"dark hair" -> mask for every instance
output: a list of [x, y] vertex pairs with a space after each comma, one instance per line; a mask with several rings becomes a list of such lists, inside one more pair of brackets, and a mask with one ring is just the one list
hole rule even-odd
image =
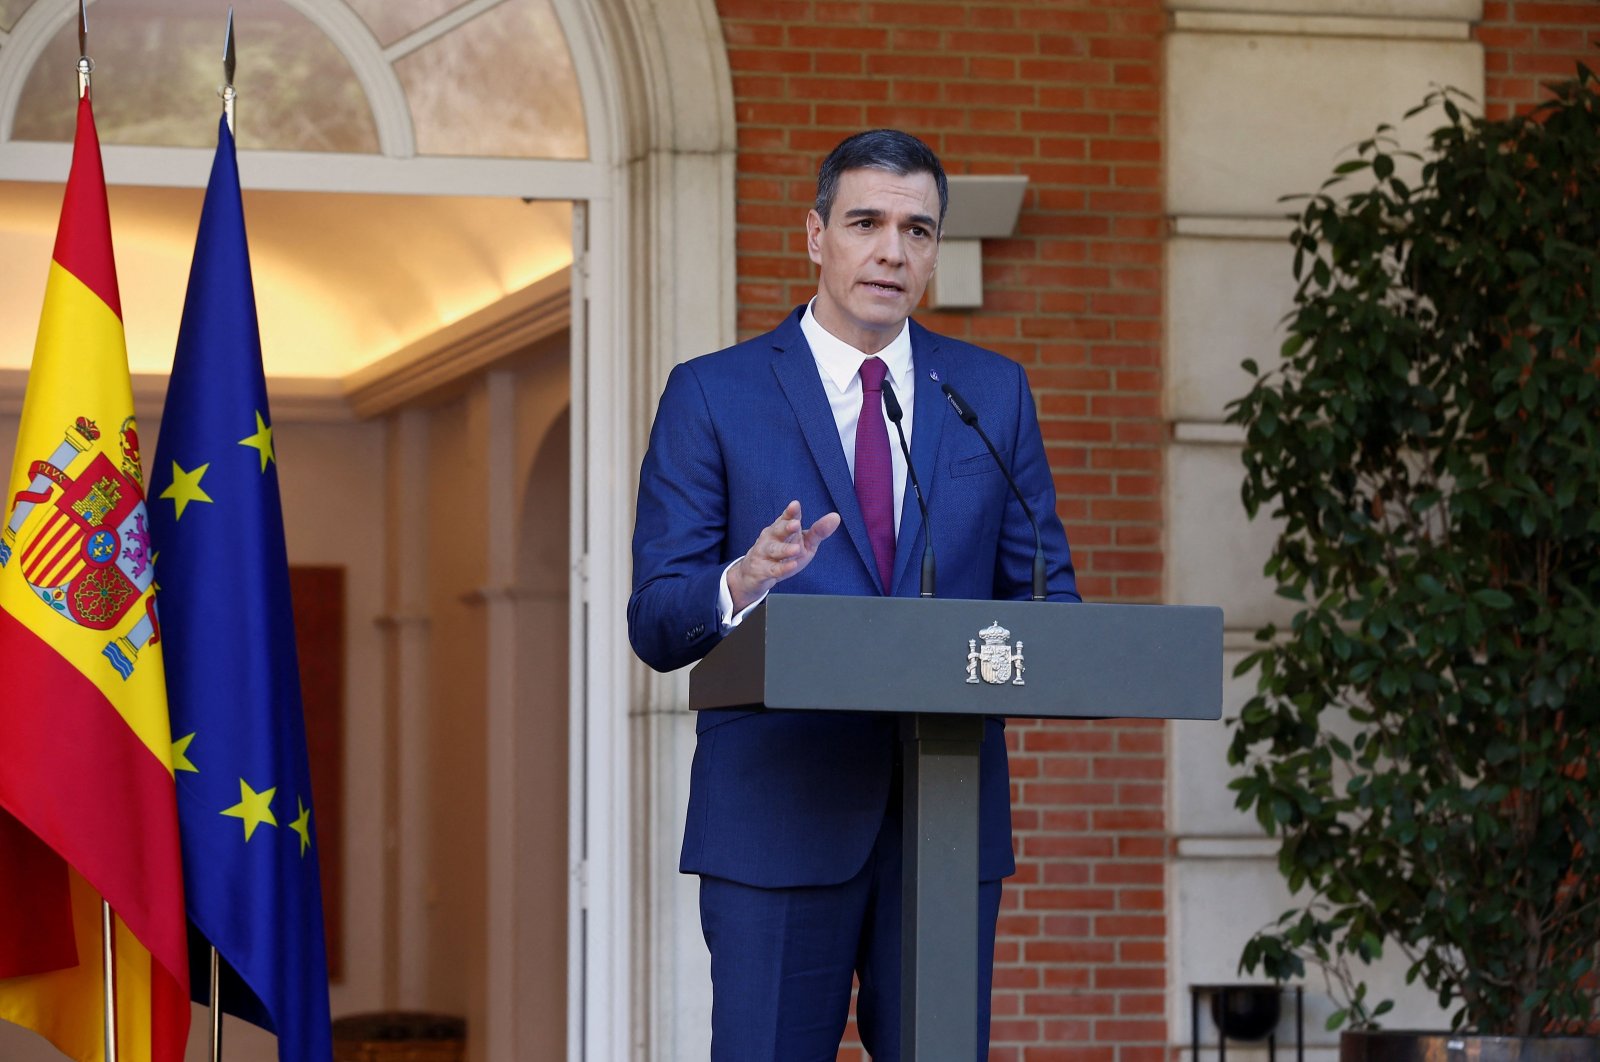
[[900, 176], [927, 173], [934, 177], [939, 197], [939, 224], [941, 228], [948, 205], [948, 186], [946, 176], [939, 159], [924, 142], [912, 135], [893, 129], [876, 129], [856, 134], [842, 141], [825, 159], [819, 168], [815, 208], [825, 226], [829, 220], [840, 177], [848, 170], [867, 168], [884, 170]]

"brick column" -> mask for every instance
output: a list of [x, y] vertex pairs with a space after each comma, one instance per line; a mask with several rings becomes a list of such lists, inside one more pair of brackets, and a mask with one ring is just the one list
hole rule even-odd
[[1600, 6], [1592, 0], [1486, 0], [1477, 36], [1484, 46], [1487, 81], [1487, 114], [1495, 118], [1527, 110], [1547, 96], [1543, 84], [1572, 78], [1579, 61], [1594, 69], [1600, 68]]
[[[1151, 602], [1160, 596], [1163, 425], [1160, 394], [1163, 235], [1160, 46], [1167, 18], [1157, 0], [1129, 0], [1113, 5], [1076, 0], [841, 2], [834, 0], [718, 0], [733, 73], [738, 134], [738, 324], [743, 337], [766, 330], [815, 291], [815, 273], [805, 254], [803, 226], [821, 157], [848, 133], [879, 126], [901, 127], [926, 139], [953, 173], [1026, 173], [1031, 181], [1015, 237], [984, 243], [985, 304], [979, 313], [919, 313], [929, 328], [998, 350], [1027, 367], [1039, 403], [1041, 422], [1084, 595], [1096, 601]], [[1165, 1046], [1164, 776], [1166, 730], [1160, 725], [1020, 723], [1010, 728], [1019, 873], [1008, 885], [997, 957], [993, 1059], [1156, 1062]]]

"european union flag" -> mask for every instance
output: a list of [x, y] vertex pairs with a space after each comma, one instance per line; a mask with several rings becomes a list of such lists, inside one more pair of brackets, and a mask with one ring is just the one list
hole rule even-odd
[[223, 978], [223, 1009], [277, 1033], [283, 1062], [329, 1062], [331, 1051], [328, 986], [317, 845], [271, 416], [267, 399], [234, 142], [224, 120], [203, 208], [171, 379], [150, 482], [161, 635], [165, 648], [195, 997], [204, 1003], [209, 982], [208, 944], [214, 946], [234, 974]]

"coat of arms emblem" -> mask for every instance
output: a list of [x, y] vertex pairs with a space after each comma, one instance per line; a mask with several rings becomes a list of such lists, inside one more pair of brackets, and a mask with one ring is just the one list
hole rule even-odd
[[1024, 685], [1023, 673], [1024, 669], [1023, 642], [1019, 639], [1013, 648], [1010, 642], [1011, 632], [996, 623], [980, 631], [979, 636], [984, 644], [980, 647], [976, 640], [969, 640], [966, 684], [978, 684], [981, 676], [983, 683]]
[[[74, 625], [109, 632], [120, 628], [143, 598], [147, 603], [130, 628], [107, 644], [103, 654], [125, 680], [132, 672], [139, 649], [158, 638], [153, 598], [145, 595], [153, 581], [153, 561], [139, 459], [138, 434], [131, 416], [121, 427], [121, 466], [93, 446], [102, 433], [92, 421], [81, 417], [66, 431], [64, 440], [48, 458], [31, 463], [29, 486], [14, 496], [10, 516], [0, 536], [0, 567], [10, 565], [14, 554], [27, 584], [41, 602]], [[91, 457], [74, 473], [73, 467], [87, 453]]]

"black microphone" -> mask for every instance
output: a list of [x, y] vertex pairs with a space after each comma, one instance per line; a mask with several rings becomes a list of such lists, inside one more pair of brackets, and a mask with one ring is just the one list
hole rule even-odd
[[920, 596], [924, 598], [935, 597], [935, 564], [929, 515], [912, 461], [902, 424], [903, 412], [890, 382], [885, 378], [882, 387], [882, 395], [887, 417], [894, 424], [923, 521], [925, 544], [921, 568]]
[[1038, 601], [1046, 600], [1046, 567], [1039, 526], [1026, 500], [990, 439], [979, 424], [977, 414], [949, 383], [944, 383], [941, 390], [960, 419], [977, 432], [992, 456], [1022, 508], [1032, 527], [1035, 540], [1035, 553], [1033, 561], [1033, 576], [1032, 599]]

